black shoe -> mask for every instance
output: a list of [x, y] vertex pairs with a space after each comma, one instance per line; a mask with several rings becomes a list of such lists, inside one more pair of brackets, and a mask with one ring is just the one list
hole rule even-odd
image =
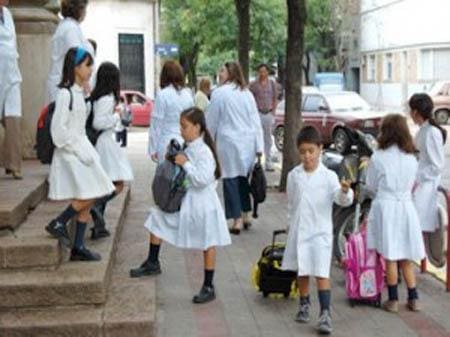
[[240, 235], [241, 230], [238, 228], [230, 228], [229, 230], [230, 234], [236, 235]]
[[90, 211], [94, 224], [94, 226], [91, 230], [92, 232], [91, 239], [95, 240], [100, 238], [105, 237], [110, 235], [109, 231], [106, 230], [106, 225], [102, 211], [98, 208], [97, 207], [93, 207]]
[[211, 287], [207, 286], [202, 286], [202, 287], [199, 293], [193, 297], [193, 303], [200, 304], [209, 302], [215, 299], [215, 297], [216, 299], [214, 286]]
[[101, 258], [100, 254], [94, 252], [84, 247], [80, 248], [73, 248], [71, 252], [70, 260], [73, 261], [99, 261], [102, 259]]
[[8, 175], [12, 174], [14, 172], [10, 169], [6, 168], [5, 170], [5, 174]]
[[103, 228], [98, 228], [95, 227], [91, 228], [91, 238], [92, 240], [96, 240], [110, 236], [110, 232], [107, 229]]
[[249, 222], [244, 222], [243, 225], [243, 229], [245, 230], [249, 230], [249, 229], [252, 225], [252, 223], [248, 221]]
[[140, 267], [136, 268], [130, 270], [130, 277], [132, 278], [136, 278], [144, 276], [149, 276], [161, 274], [161, 269], [159, 261], [157, 262], [151, 262], [147, 260], [143, 263], [142, 263]]
[[45, 228], [47, 232], [51, 234], [54, 238], [57, 238], [62, 245], [66, 247], [70, 247], [70, 239], [69, 235], [67, 231], [66, 225], [59, 222], [55, 219], [54, 219]]

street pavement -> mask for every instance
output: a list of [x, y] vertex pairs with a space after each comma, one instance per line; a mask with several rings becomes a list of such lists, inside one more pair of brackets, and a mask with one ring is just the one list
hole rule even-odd
[[[315, 287], [313, 282], [311, 292], [313, 307], [311, 323], [304, 325], [296, 323], [293, 319], [297, 309], [297, 300], [292, 298], [263, 298], [251, 284], [251, 271], [263, 248], [270, 243], [272, 230], [286, 227], [286, 196], [273, 190], [268, 195], [266, 202], [260, 208], [260, 214], [250, 231], [234, 236], [232, 245], [218, 250], [215, 284], [217, 292], [217, 300], [209, 304], [193, 305], [190, 298], [200, 289], [203, 279], [203, 264], [201, 252], [180, 250], [165, 244], [161, 249], [162, 275], [138, 282], [147, 282], [150, 290], [156, 284], [157, 302], [157, 319], [158, 337], [258, 337], [316, 336], [314, 328], [318, 313], [318, 305]], [[445, 292], [443, 283], [428, 275], [418, 275], [419, 289], [423, 311], [419, 313], [411, 313], [402, 308], [399, 314], [389, 314], [379, 309], [363, 305], [352, 308], [348, 304], [345, 293], [343, 271], [333, 264], [332, 273], [332, 311], [335, 336], [391, 336], [450, 337], [450, 321], [447, 316], [450, 309], [450, 296]], [[132, 227], [136, 243], [125, 251], [132, 257], [126, 260], [135, 262], [129, 267], [135, 267], [146, 258], [148, 250], [148, 232], [142, 227], [152, 202], [150, 191], [150, 183], [155, 167], [146, 154], [147, 130], [136, 128], [129, 133], [129, 145], [128, 152], [135, 171], [135, 180], [132, 185], [131, 199], [124, 226]], [[403, 304], [406, 299], [406, 289], [401, 285], [400, 298]], [[450, 187], [450, 174], [446, 174], [445, 185]], [[272, 175], [268, 178], [273, 181], [277, 179], [276, 175]], [[447, 147], [447, 156], [450, 152], [450, 147]]]

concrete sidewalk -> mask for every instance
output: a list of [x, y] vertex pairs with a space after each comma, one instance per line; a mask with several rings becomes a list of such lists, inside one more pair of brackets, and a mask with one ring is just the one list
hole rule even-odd
[[[260, 256], [261, 251], [271, 240], [272, 230], [286, 227], [286, 197], [282, 194], [270, 192], [266, 201], [260, 208], [260, 215], [249, 232], [245, 232], [238, 236], [234, 236], [232, 245], [218, 251], [215, 281], [218, 296], [216, 301], [203, 305], [193, 305], [190, 298], [200, 289], [203, 279], [203, 264], [201, 252], [179, 250], [168, 245], [162, 246], [161, 257], [163, 272], [160, 276], [136, 282], [148, 282], [149, 292], [156, 283], [157, 303], [157, 328], [159, 337], [240, 337], [244, 336], [255, 337], [315, 336], [315, 319], [308, 325], [297, 324], [293, 319], [297, 309], [297, 299], [285, 299], [263, 298], [261, 294], [256, 292], [251, 283], [251, 269]], [[450, 336], [450, 295], [444, 291], [444, 285], [428, 275], [418, 275], [418, 287], [423, 309], [422, 313], [409, 313], [402, 307], [400, 314], [390, 314], [376, 308], [365, 306], [359, 306], [352, 308], [348, 305], [345, 293], [343, 271], [333, 265], [332, 276], [332, 311], [335, 336], [411, 336], [432, 337]], [[132, 226], [137, 243], [126, 252], [136, 260], [130, 267], [136, 266], [147, 256], [148, 234], [142, 225], [152, 201], [150, 195], [150, 180], [154, 166], [146, 156], [147, 133], [138, 129], [130, 133], [130, 146], [129, 151], [135, 170], [136, 179], [132, 188], [132, 197], [125, 226]], [[311, 292], [313, 307], [312, 318], [318, 317], [318, 304], [314, 285]], [[406, 301], [406, 290], [401, 286], [400, 291], [401, 302]]]

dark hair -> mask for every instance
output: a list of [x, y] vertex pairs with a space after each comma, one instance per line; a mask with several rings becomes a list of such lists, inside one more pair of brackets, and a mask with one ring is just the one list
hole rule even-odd
[[271, 70], [271, 69], [268, 64], [264, 63], [259, 64], [256, 68], [257, 72], [258, 71], [262, 68], [266, 68], [266, 69], [269, 73]]
[[62, 0], [61, 5], [61, 13], [64, 18], [70, 17], [75, 19], [75, 20], [79, 21], [82, 16], [83, 9], [84, 10], [85, 10], [88, 4], [88, 0]]
[[172, 84], [178, 91], [183, 88], [185, 84], [184, 77], [184, 73], [182, 68], [178, 62], [171, 60], [164, 62], [160, 77], [160, 86], [162, 89]]
[[95, 54], [96, 52], [97, 54], [97, 42], [93, 39], [88, 39], [88, 41], [92, 46]]
[[297, 137], [296, 143], [298, 148], [301, 144], [306, 143], [310, 143], [315, 144], [319, 146], [323, 145], [323, 143], [322, 138], [320, 134], [314, 127], [310, 126], [304, 126], [300, 131]]
[[437, 128], [441, 131], [443, 138], [444, 145], [447, 137], [447, 131], [440, 126], [435, 120], [433, 116], [433, 112], [434, 106], [433, 102], [431, 98], [428, 94], [423, 93], [419, 93], [412, 96], [409, 101], [409, 106], [412, 111], [416, 111], [424, 120], [429, 122], [433, 126]]
[[75, 68], [83, 63], [87, 60], [89, 66], [93, 64], [93, 59], [89, 52], [85, 51], [84, 56], [80, 59], [78, 63], [76, 63], [76, 54], [79, 47], [70, 48], [66, 54], [64, 61], [62, 77], [61, 81], [58, 86], [60, 88], [69, 88], [74, 85], [75, 81]]
[[232, 82], [239, 86], [242, 91], [246, 88], [247, 84], [243, 74], [242, 69], [239, 63], [237, 62], [226, 62], [224, 65], [227, 69], [229, 75], [227, 81]]
[[91, 94], [92, 101], [95, 101], [102, 97], [106, 95], [113, 94], [115, 99], [116, 105], [120, 100], [120, 72], [117, 66], [110, 62], [103, 62], [98, 69], [97, 74], [96, 84]]
[[192, 107], [185, 110], [181, 113], [180, 118], [184, 118], [190, 122], [195, 125], [200, 125], [200, 130], [203, 134], [203, 138], [205, 143], [209, 147], [212, 152], [216, 165], [215, 174], [215, 178], [218, 179], [221, 177], [221, 169], [217, 154], [216, 149], [215, 143], [210, 134], [206, 126], [206, 122], [205, 115], [202, 110], [196, 107]]
[[416, 152], [413, 140], [408, 127], [406, 118], [399, 114], [389, 114], [384, 118], [380, 129], [380, 133], [378, 137], [378, 147], [381, 149], [386, 149], [393, 145], [397, 145], [403, 152], [411, 154]]

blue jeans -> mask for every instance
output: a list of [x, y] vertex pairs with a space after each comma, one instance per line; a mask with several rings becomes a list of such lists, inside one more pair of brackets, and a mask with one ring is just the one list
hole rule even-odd
[[223, 179], [223, 188], [225, 204], [225, 214], [227, 219], [237, 219], [241, 217], [242, 212], [247, 212], [251, 211], [250, 188], [247, 177], [238, 176], [240, 177], [228, 178]]

